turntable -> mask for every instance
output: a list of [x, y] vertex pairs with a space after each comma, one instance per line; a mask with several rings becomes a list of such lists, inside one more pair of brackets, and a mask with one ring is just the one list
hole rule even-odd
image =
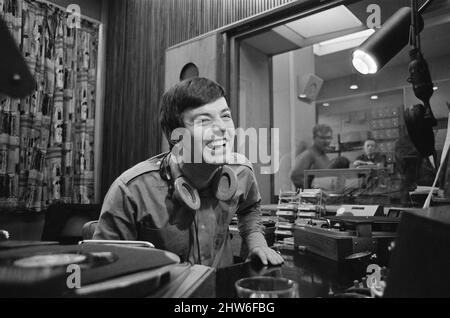
[[180, 261], [179, 257], [172, 253], [158, 249], [115, 245], [93, 244], [71, 245], [51, 245], [45, 244], [0, 251], [0, 297], [139, 297], [146, 296], [155, 291], [170, 280], [170, 271]]

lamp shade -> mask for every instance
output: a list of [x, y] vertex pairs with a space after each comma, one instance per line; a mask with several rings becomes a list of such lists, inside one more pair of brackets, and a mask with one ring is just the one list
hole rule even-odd
[[[352, 63], [356, 70], [363, 74], [374, 74], [379, 70], [397, 54], [409, 42], [409, 38], [411, 21], [411, 8], [407, 7], [402, 7], [387, 20], [384, 25], [365, 41], [356, 49], [354, 50]], [[419, 16], [419, 30], [423, 30], [423, 21]]]
[[1, 46], [0, 53], [0, 97], [2, 93], [13, 98], [23, 98], [31, 94], [36, 85], [33, 77], [29, 70], [27, 65], [20, 52], [4, 21], [0, 18], [0, 42]]

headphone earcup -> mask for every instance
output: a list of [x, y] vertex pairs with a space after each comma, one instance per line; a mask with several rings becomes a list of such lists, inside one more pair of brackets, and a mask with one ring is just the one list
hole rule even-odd
[[218, 174], [214, 177], [213, 184], [213, 189], [215, 189], [215, 196], [218, 200], [225, 201], [230, 200], [235, 194], [237, 190], [237, 178], [234, 172], [231, 168], [227, 166], [223, 166], [217, 173]]
[[425, 117], [425, 107], [421, 104], [417, 104], [409, 107], [404, 110], [404, 120], [408, 133], [410, 139], [419, 153], [426, 158], [434, 154], [435, 150], [435, 141], [433, 128], [429, 121]]
[[196, 188], [192, 186], [192, 184], [185, 178], [181, 176], [177, 178], [174, 182], [174, 194], [173, 192], [174, 197], [178, 202], [183, 204], [192, 210], [199, 210], [201, 203], [199, 194]]

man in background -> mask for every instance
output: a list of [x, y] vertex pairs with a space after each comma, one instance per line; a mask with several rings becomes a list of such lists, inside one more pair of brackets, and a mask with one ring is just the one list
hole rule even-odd
[[355, 168], [356, 167], [362, 167], [370, 165], [376, 165], [380, 167], [384, 167], [385, 166], [386, 158], [382, 155], [380, 153], [376, 152], [376, 141], [373, 139], [367, 139], [364, 143], [363, 149], [364, 153], [357, 157], [353, 164]]
[[296, 159], [293, 168], [290, 173], [291, 180], [297, 188], [305, 189], [310, 187], [311, 180], [308, 180], [307, 184], [304, 184], [304, 175], [305, 170], [318, 169], [324, 169], [328, 168], [330, 164], [330, 160], [325, 151], [328, 149], [332, 139], [332, 134], [333, 132], [330, 126], [323, 124], [318, 124], [313, 129], [313, 144], [299, 156]]

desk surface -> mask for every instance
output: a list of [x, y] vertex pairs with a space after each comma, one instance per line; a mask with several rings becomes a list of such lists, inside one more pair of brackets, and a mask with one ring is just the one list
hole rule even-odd
[[310, 176], [339, 176], [358, 175], [356, 176], [363, 175], [367, 175], [375, 172], [378, 173], [384, 171], [388, 171], [388, 168], [380, 167], [369, 167], [365, 168], [356, 168], [334, 169], [315, 169], [305, 170], [305, 175]]
[[253, 262], [246, 262], [234, 265], [229, 267], [218, 269], [216, 275], [216, 296], [221, 298], [226, 297], [237, 297], [235, 291], [234, 282], [243, 277], [258, 276], [270, 276], [283, 277], [294, 280], [298, 283], [300, 298], [329, 297], [343, 292], [348, 288], [353, 286], [354, 280], [359, 280], [366, 275], [366, 269], [369, 263], [362, 261], [355, 261], [352, 263], [338, 263], [313, 254], [290, 250], [281, 250], [282, 254], [285, 259], [285, 263], [281, 266], [271, 267], [264, 267], [258, 266]]

